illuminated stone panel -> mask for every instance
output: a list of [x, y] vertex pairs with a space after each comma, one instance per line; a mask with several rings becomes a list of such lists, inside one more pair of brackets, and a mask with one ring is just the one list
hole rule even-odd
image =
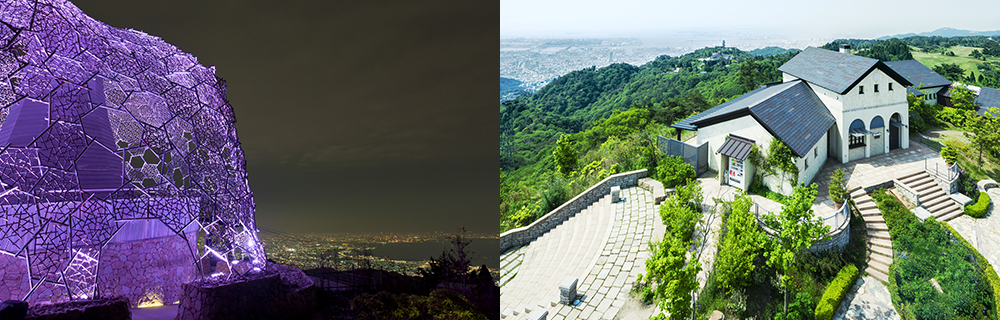
[[0, 191], [0, 299], [23, 299], [35, 304], [124, 294], [133, 305], [177, 301], [181, 283], [212, 272], [202, 269], [201, 259], [211, 259], [225, 266], [240, 259], [260, 268], [266, 260], [256, 235], [253, 195], [248, 185], [243, 153], [236, 133], [234, 112], [226, 97], [226, 82], [215, 75], [214, 67], [201, 66], [196, 58], [154, 36], [136, 30], [115, 28], [89, 17], [69, 1], [49, 0], [0, 0]]

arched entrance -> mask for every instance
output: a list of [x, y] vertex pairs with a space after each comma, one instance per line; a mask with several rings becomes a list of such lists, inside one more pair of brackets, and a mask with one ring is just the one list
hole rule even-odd
[[866, 142], [866, 136], [868, 133], [864, 121], [860, 119], [856, 119], [850, 124], [848, 135], [849, 140], [848, 149], [848, 161], [852, 161], [864, 158], [866, 156], [865, 152]]
[[903, 126], [899, 113], [894, 113], [890, 118], [889, 143], [889, 147], [890, 151], [900, 148], [901, 127]]
[[873, 156], [885, 153], [885, 141], [887, 138], [882, 136], [885, 132], [883, 117], [877, 115], [870, 121], [870, 130], [872, 133], [871, 145], [870, 150], [870, 155]]

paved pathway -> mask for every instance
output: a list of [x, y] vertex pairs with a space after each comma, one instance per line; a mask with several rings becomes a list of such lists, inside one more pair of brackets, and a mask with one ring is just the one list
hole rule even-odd
[[869, 319], [887, 320], [892, 319], [900, 319], [899, 315], [894, 309], [891, 302], [890, 295], [887, 287], [875, 278], [869, 276], [865, 276], [858, 279], [854, 285], [841, 301], [839, 308], [835, 313], [833, 319], [850, 319], [854, 320]]
[[963, 215], [948, 222], [954, 229], [974, 247], [993, 265], [994, 269], [1000, 267], [1000, 231], [1000, 214], [993, 214], [997, 213], [995, 204], [1000, 200], [1000, 189], [992, 188], [987, 193], [993, 202], [990, 207], [987, 214], [984, 218], [977, 219], [967, 215]]
[[[637, 187], [622, 189], [626, 202], [610, 203], [610, 195], [605, 197], [526, 246], [502, 254], [501, 274], [507, 275], [516, 268], [516, 274], [501, 287], [501, 315], [506, 319], [520, 319], [528, 312], [539, 307], [549, 311], [548, 319], [613, 319], [628, 299], [628, 292], [637, 274], [644, 271], [647, 244], [656, 233], [662, 235], [664, 228], [654, 207], [652, 193]], [[558, 305], [559, 295], [558, 286], [568, 275], [579, 278], [577, 293], [585, 297], [579, 306]]]

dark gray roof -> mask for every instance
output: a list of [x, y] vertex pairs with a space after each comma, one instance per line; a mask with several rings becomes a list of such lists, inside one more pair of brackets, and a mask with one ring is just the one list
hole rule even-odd
[[833, 125], [836, 120], [820, 99], [806, 83], [801, 81], [793, 81], [793, 85], [756, 105], [750, 107], [751, 114], [773, 135], [788, 145], [797, 156], [801, 157], [807, 154], [812, 148]]
[[843, 94], [852, 88], [867, 74], [877, 67], [901, 84], [909, 87], [912, 83], [878, 60], [869, 58], [812, 47], [808, 47], [780, 67], [778, 70], [838, 93]]
[[915, 60], [907, 60], [903, 61], [891, 61], [885, 62], [886, 65], [911, 82], [915, 87], [922, 88], [938, 87], [943, 86], [950, 85], [951, 81], [938, 74], [923, 64]]
[[[744, 99], [755, 97], [761, 92], [773, 86], [763, 86], [719, 105], [672, 124], [671, 127], [677, 128], [683, 130], [696, 131], [698, 127], [695, 122], [703, 123], [702, 126], [709, 125], [704, 123], [703, 119], [710, 119], [717, 120], [721, 117], [726, 117], [730, 119], [749, 114], [747, 108], [749, 105]], [[756, 102], [759, 98], [749, 99]]]
[[729, 137], [717, 151], [718, 153], [741, 160], [746, 160], [750, 153], [755, 142], [754, 140], [749, 139], [731, 134], [730, 133]]
[[805, 81], [795, 80], [758, 89], [725, 103], [672, 125], [672, 127], [688, 130], [695, 130], [699, 127], [703, 127], [744, 116], [750, 115], [760, 123], [769, 133], [789, 146], [796, 155], [800, 157], [806, 154], [832, 125], [835, 121], [833, 116]]
[[[975, 100], [976, 107], [976, 111], [980, 116], [985, 116], [986, 111], [991, 107], [1000, 108], [1000, 90], [993, 88], [986, 87], [982, 87], [978, 96]], [[1000, 115], [994, 114], [995, 117]]]
[[907, 89], [907, 93], [909, 94], [913, 94], [919, 97], [923, 96], [926, 94], [916, 89], [912, 86], [908, 86]]

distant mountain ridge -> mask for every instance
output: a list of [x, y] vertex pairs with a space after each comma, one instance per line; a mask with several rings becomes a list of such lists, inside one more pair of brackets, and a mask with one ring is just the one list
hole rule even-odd
[[930, 32], [900, 34], [875, 38], [878, 40], [883, 40], [893, 38], [904, 38], [914, 36], [933, 36], [950, 37], [973, 36], [996, 36], [1000, 35], [1000, 30], [988, 31], [975, 31], [943, 27]]

